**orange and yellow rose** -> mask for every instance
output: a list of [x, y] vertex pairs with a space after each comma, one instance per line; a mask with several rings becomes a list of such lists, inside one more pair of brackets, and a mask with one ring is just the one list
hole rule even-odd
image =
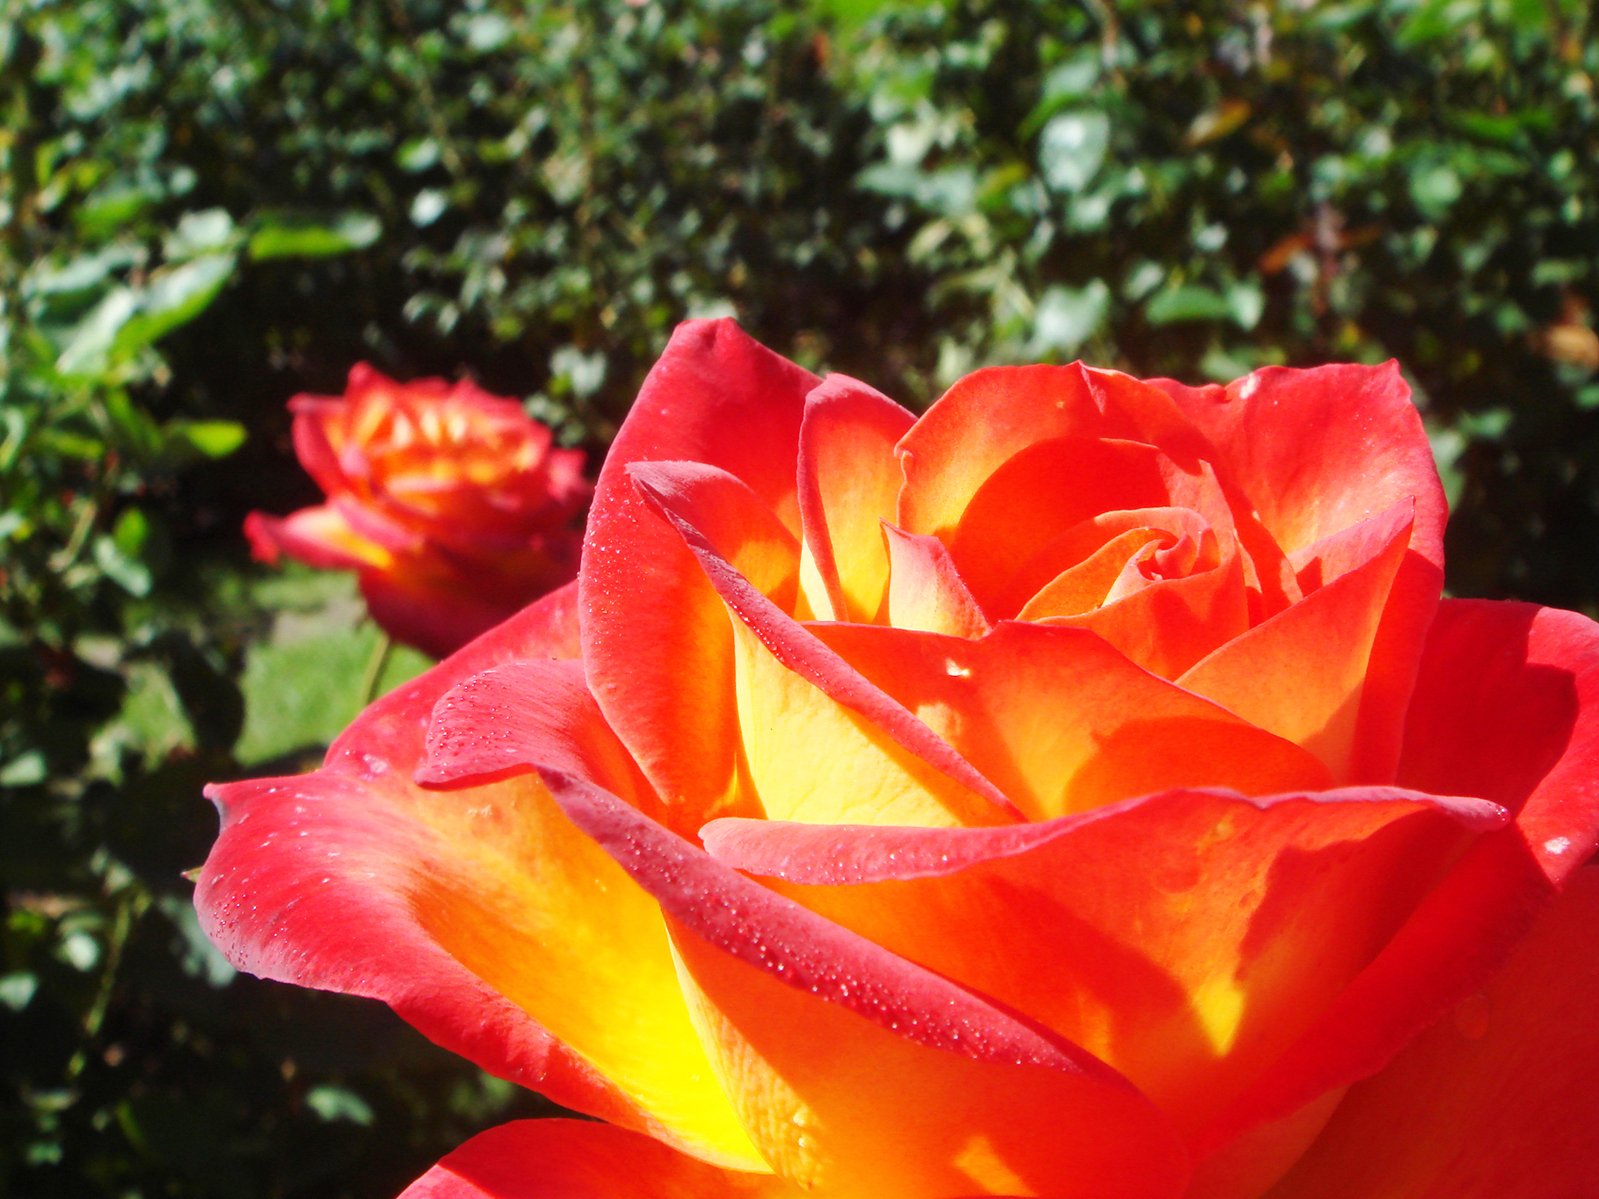
[[1586, 865], [1599, 839], [1599, 627], [1571, 612], [1439, 598], [1444, 504], [1420, 424], [1393, 366], [1260, 371], [1227, 387], [1192, 388], [1076, 366], [986, 370], [961, 381], [920, 419], [858, 381], [814, 377], [720, 322], [683, 327], [650, 377], [601, 474], [577, 579], [363, 713], [312, 775], [217, 786], [225, 827], [199, 882], [203, 922], [234, 963], [259, 975], [380, 998], [438, 1042], [607, 1124], [534, 1120], [483, 1133], [415, 1183], [410, 1196], [825, 1196], [872, 1199], [1005, 1195], [1146, 1199], [1539, 1199], [1590, 1193], [1598, 1164], [1599, 870]]
[[571, 522], [590, 494], [581, 451], [553, 448], [551, 432], [510, 399], [490, 395], [472, 383], [427, 379], [398, 384], [364, 363], [352, 368], [343, 397], [302, 395], [292, 398], [294, 444], [301, 463], [327, 495], [327, 502], [279, 518], [256, 512], [246, 520], [245, 532], [257, 557], [272, 563], [284, 554], [320, 567], [355, 570], [373, 619], [396, 638], [436, 656], [448, 654], [541, 596], [573, 579], [581, 540]]

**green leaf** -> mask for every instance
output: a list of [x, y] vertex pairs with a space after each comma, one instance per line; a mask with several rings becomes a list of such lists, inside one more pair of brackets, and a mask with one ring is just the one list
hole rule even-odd
[[441, 154], [437, 141], [432, 138], [414, 138], [402, 144], [396, 152], [396, 162], [402, 170], [412, 173], [418, 173], [429, 169], [439, 162]]
[[154, 420], [132, 400], [126, 391], [116, 390], [108, 394], [104, 403], [105, 410], [121, 440], [122, 447], [138, 457], [150, 457], [159, 450], [161, 439], [161, 430]]
[[31, 1001], [38, 988], [38, 979], [34, 974], [23, 972], [13, 972], [0, 977], [0, 1005], [14, 1012], [19, 1012], [26, 1008]]
[[498, 49], [510, 41], [514, 34], [514, 28], [504, 16], [494, 12], [484, 12], [467, 17], [464, 22], [466, 42], [472, 49], [481, 53], [487, 53]]
[[161, 199], [161, 188], [148, 184], [116, 183], [97, 192], [73, 213], [73, 222], [88, 241], [98, 240], [107, 236], [146, 213]]
[[6, 407], [0, 409], [0, 427], [3, 427], [4, 437], [0, 441], [0, 473], [9, 473], [16, 464], [27, 441], [29, 432], [28, 418], [18, 408]]
[[181, 262], [203, 255], [233, 248], [238, 238], [234, 222], [226, 210], [218, 207], [184, 214], [177, 226], [163, 241], [163, 256], [170, 262]]
[[93, 557], [95, 564], [105, 576], [109, 578], [130, 595], [140, 598], [149, 594], [153, 583], [153, 574], [149, 567], [143, 562], [122, 552], [113, 536], [101, 535], [93, 541]]
[[106, 446], [100, 439], [63, 429], [40, 428], [36, 436], [36, 444], [43, 453], [58, 455], [67, 458], [88, 461], [96, 461], [105, 458]]
[[1182, 284], [1157, 294], [1146, 305], [1145, 316], [1149, 323], [1156, 325], [1172, 324], [1187, 321], [1208, 321], [1230, 319], [1234, 317], [1234, 309], [1226, 296], [1208, 287], [1195, 284]]
[[1109, 143], [1110, 125], [1108, 117], [1101, 112], [1080, 110], [1060, 114], [1049, 120], [1041, 132], [1038, 151], [1040, 168], [1046, 182], [1058, 191], [1080, 192], [1093, 178], [1103, 163]]
[[130, 559], [141, 559], [150, 538], [151, 525], [143, 511], [135, 507], [130, 507], [122, 512], [114, 525], [111, 536], [112, 543], [121, 555]]
[[369, 1104], [352, 1090], [332, 1084], [321, 1084], [310, 1089], [305, 1096], [306, 1105], [325, 1122], [348, 1121], [363, 1127], [370, 1125], [374, 1119], [374, 1114]]
[[1036, 354], [1055, 352], [1065, 355], [1073, 354], [1102, 327], [1108, 314], [1110, 290], [1102, 280], [1095, 279], [1079, 289], [1059, 285], [1048, 288], [1038, 302], [1030, 352]]
[[157, 272], [139, 296], [138, 311], [118, 331], [113, 342], [112, 353], [127, 355], [155, 342], [167, 333], [193, 320], [205, 310], [231, 277], [237, 263], [232, 252], [207, 255]]
[[233, 453], [243, 444], [247, 436], [245, 428], [240, 422], [221, 420], [177, 420], [166, 423], [162, 430], [167, 440], [166, 448], [169, 452], [180, 448], [207, 459], [220, 459]]
[[410, 220], [419, 228], [424, 228], [432, 224], [444, 213], [448, 206], [448, 199], [442, 191], [435, 189], [423, 189], [414, 195], [410, 210]]
[[1463, 185], [1459, 175], [1452, 166], [1441, 162], [1421, 166], [1411, 174], [1409, 185], [1412, 198], [1423, 215], [1434, 222], [1443, 217], [1463, 192]]
[[0, 765], [0, 785], [11, 787], [22, 787], [38, 785], [49, 777], [49, 767], [43, 752], [37, 749], [30, 749]]
[[123, 327], [133, 318], [139, 307], [139, 297], [131, 287], [119, 286], [110, 290], [75, 328], [58, 358], [57, 369], [66, 376], [97, 376], [105, 371], [111, 349]]
[[103, 285], [114, 272], [131, 266], [143, 256], [142, 249], [127, 241], [116, 241], [91, 252], [81, 253], [58, 265], [43, 263], [30, 272], [26, 280], [27, 289], [35, 295], [52, 296], [85, 292]]
[[1256, 282], [1239, 282], [1230, 287], [1226, 293], [1230, 319], [1241, 329], [1246, 331], [1252, 330], [1258, 323], [1264, 313], [1265, 297], [1262, 288]]
[[377, 241], [382, 231], [381, 222], [371, 214], [351, 210], [328, 220], [280, 212], [263, 215], [248, 244], [248, 254], [254, 261], [290, 257], [315, 258], [334, 256], [365, 248]]
[[1464, 9], [1459, 0], [1424, 0], [1398, 28], [1395, 40], [1401, 48], [1412, 49], [1451, 36], [1464, 24], [1464, 20], [1476, 7], [1475, 3], [1468, 4]]

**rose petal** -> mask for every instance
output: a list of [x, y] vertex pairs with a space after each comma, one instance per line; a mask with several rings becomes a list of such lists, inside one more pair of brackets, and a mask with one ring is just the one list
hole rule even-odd
[[737, 477], [718, 468], [691, 462], [654, 461], [634, 463], [629, 469], [629, 476], [654, 507], [689, 513], [696, 532], [730, 568], [782, 610], [793, 610], [798, 596], [799, 542], [760, 497]]
[[1201, 463], [1184, 470], [1158, 447], [1132, 441], [1055, 438], [1031, 444], [1003, 464], [976, 490], [950, 540], [951, 554], [968, 586], [994, 618], [1010, 618], [1042, 585], [1078, 560], [1065, 551], [1075, 551], [1074, 531], [1100, 514], [1124, 510], [1172, 507], [1192, 509], [1212, 526], [1230, 531], [1231, 521], [1226, 501], [1213, 475]]
[[359, 536], [395, 555], [417, 555], [427, 551], [427, 538], [421, 529], [400, 520], [383, 506], [366, 502], [350, 495], [348, 491], [331, 497], [328, 505], [337, 509], [344, 520]]
[[319, 568], [342, 569], [389, 565], [393, 555], [354, 530], [338, 509], [328, 504], [302, 509], [281, 518], [258, 512], [249, 513], [244, 523], [244, 531], [256, 559], [272, 564], [285, 554]]
[[1226, 386], [1187, 387], [1165, 379], [1149, 381], [1167, 392], [1210, 443], [1218, 475], [1235, 483], [1255, 506], [1266, 528], [1290, 556], [1408, 500], [1414, 503], [1416, 526], [1412, 544], [1424, 561], [1441, 572], [1445, 503], [1430, 445], [1396, 363], [1379, 366], [1339, 365], [1303, 370], [1267, 367]]
[[1400, 778], [1407, 785], [1436, 790], [1468, 790], [1511, 808], [1531, 852], [1550, 881], [1560, 881], [1599, 850], [1599, 625], [1575, 613], [1521, 604], [1450, 600], [1441, 604], [1427, 644], [1407, 729]]
[[1467, 790], [1501, 804], [1517, 816], [1513, 826], [1480, 840], [1421, 904], [1390, 944], [1289, 1052], [1257, 1091], [1217, 1114], [1206, 1144], [1222, 1147], [1248, 1127], [1289, 1114], [1330, 1089], [1379, 1072], [1429, 1021], [1480, 987], [1502, 963], [1552, 896], [1555, 884], [1586, 859], [1599, 839], [1599, 769], [1599, 626], [1575, 613], [1485, 601], [1447, 601], [1441, 605], [1422, 662], [1399, 777], [1404, 785], [1432, 791]]
[[630, 463], [653, 460], [692, 460], [727, 470], [748, 485], [793, 533], [799, 532], [794, 469], [805, 399], [817, 378], [754, 342], [728, 320], [682, 324], [648, 378], [601, 471], [586, 537], [581, 580], [584, 650], [591, 689], [610, 723], [667, 802], [701, 802], [729, 794], [734, 782], [737, 729], [731, 684], [732, 652], [724, 607], [675, 530], [654, 516], [628, 474]]
[[603, 1124], [562, 1119], [521, 1120], [488, 1130], [456, 1149], [405, 1190], [400, 1199], [799, 1199], [800, 1193], [772, 1175], [724, 1170], [687, 1156], [647, 1136]]
[[[339, 459], [349, 439], [343, 423], [349, 408], [343, 398], [308, 395], [297, 395], [290, 399], [288, 406], [294, 417], [291, 432], [297, 459], [325, 494], [332, 496], [348, 491], [351, 486]], [[367, 368], [361, 363], [350, 372], [351, 398], [355, 395], [357, 372]]]
[[949, 539], [976, 492], [1003, 465], [1032, 444], [1055, 438], [1109, 438], [1156, 443], [1191, 466], [1204, 443], [1188, 426], [1174, 402], [1157, 388], [1135, 384], [1108, 396], [1094, 379], [1099, 374], [1076, 364], [1068, 366], [997, 367], [978, 371], [959, 380], [924, 415], [899, 446], [906, 481], [895, 523], [905, 530]]
[[[1084, 628], [1095, 632], [1143, 668], [1164, 678], [1174, 678], [1220, 646], [1248, 631], [1249, 609], [1242, 559], [1235, 545], [1217, 546], [1215, 534], [1191, 513], [1168, 510], [1161, 513], [1121, 513], [1127, 522], [1160, 519], [1165, 527], [1136, 527], [1108, 542], [1086, 561], [1058, 576], [1033, 596], [1017, 615], [1020, 621]], [[1194, 572], [1173, 577], [1137, 579], [1135, 588], [1113, 598], [1112, 589], [1138, 564], [1128, 553], [1168, 538], [1178, 530], [1221, 558], [1209, 563], [1201, 549]], [[1118, 557], [1122, 562], [1114, 577], [1110, 575]]]
[[404, 560], [400, 569], [368, 569], [360, 572], [360, 589], [374, 622], [396, 639], [438, 659], [511, 617], [521, 606], [518, 588], [497, 586], [501, 581], [488, 574], [478, 589], [470, 589], [469, 578], [449, 562], [431, 554]]
[[808, 395], [800, 436], [798, 470], [798, 498], [804, 529], [804, 555], [801, 571], [813, 614], [822, 619], [874, 621], [882, 606], [888, 581], [888, 560], [879, 523], [894, 516], [902, 475], [893, 447], [915, 421], [913, 415], [867, 385], [841, 375], [830, 375]]
[[1594, 1114], [1599, 1111], [1599, 1021], [1599, 867], [1576, 871], [1566, 894], [1544, 913], [1501, 972], [1479, 992], [1468, 996], [1377, 1076], [1351, 1089], [1324, 1133], [1297, 1168], [1269, 1196], [1276, 1199], [1500, 1199], [1505, 1196], [1583, 1196], [1591, 1193], [1599, 1166], [1599, 1138], [1594, 1137]]
[[1414, 649], [1429, 627], [1443, 581], [1443, 530], [1448, 511], [1430, 445], [1396, 363], [1375, 367], [1340, 365], [1301, 370], [1267, 367], [1225, 387], [1192, 388], [1157, 379], [1216, 448], [1217, 473], [1241, 490], [1265, 527], [1289, 555], [1305, 586], [1328, 583], [1342, 567], [1333, 541], [1340, 533], [1408, 501], [1413, 507], [1415, 523], [1372, 649], [1372, 681], [1365, 689], [1353, 778], [1378, 782], [1390, 777], [1399, 752], [1398, 732], [1415, 671]]
[[810, 627], [817, 637], [996, 784], [1030, 819], [1044, 819], [1178, 786], [1225, 786], [1252, 794], [1326, 786], [1326, 769], [1307, 752], [1136, 666], [1095, 634], [1077, 629], [1003, 622], [985, 639], [974, 641], [880, 627], [818, 624]]
[[[1378, 653], [1381, 633], [1390, 627], [1394, 608], [1417, 600], [1413, 595], [1394, 595], [1396, 581], [1408, 556], [1414, 520], [1408, 500], [1361, 524], [1361, 540], [1369, 552], [1365, 562], [1214, 651], [1179, 677], [1178, 684], [1210, 698], [1249, 721], [1316, 752], [1339, 782], [1385, 782], [1392, 776], [1388, 746], [1394, 745], [1415, 670], [1416, 648], [1387, 656]], [[1373, 757], [1373, 729], [1381, 748]], [[1430, 614], [1433, 600], [1420, 601]]]
[[930, 825], [986, 825], [1017, 818], [1016, 809], [985, 780], [981, 792], [957, 779], [960, 774], [982, 778], [923, 724], [835, 656], [821, 663], [816, 671], [796, 670], [750, 627], [735, 626], [736, 663], [744, 786], [757, 805], [751, 811], [775, 820]]
[[599, 781], [642, 811], [660, 807], [635, 764], [600, 717], [584, 685], [581, 662], [515, 660], [466, 677], [437, 700], [427, 734], [425, 757], [413, 776], [423, 786], [481, 786], [530, 772], [540, 763]]
[[978, 637], [990, 632], [990, 624], [963, 580], [944, 544], [934, 537], [905, 533], [889, 523], [881, 526], [880, 537], [886, 537], [890, 563], [887, 622], [895, 627], [962, 637]]
[[544, 780], [573, 821], [600, 844], [663, 905], [695, 1004], [697, 1020], [744, 1122], [769, 1164], [799, 1186], [848, 1195], [916, 1196], [980, 1193], [1074, 1195], [1178, 1196], [1186, 1175], [1183, 1155], [1163, 1117], [1139, 1094], [1095, 1059], [936, 973], [926, 971], [755, 884], [585, 780], [545, 769]]
[[464, 678], [507, 662], [540, 659], [572, 660], [579, 656], [578, 590], [575, 582], [551, 592], [429, 670], [370, 704], [329, 747], [323, 768], [367, 781], [397, 771], [406, 777], [423, 756], [433, 706], [439, 697]]
[[[648, 1131], [710, 1159], [759, 1167], [690, 1025], [657, 907], [599, 848], [573, 827], [533, 777], [452, 793], [426, 792], [411, 782], [428, 716], [440, 694], [472, 671], [539, 651], [571, 635], [551, 626], [571, 606], [564, 600], [540, 604], [366, 711], [330, 750], [327, 765], [311, 775], [213, 787], [225, 824], [201, 876], [196, 898], [203, 926], [236, 966], [265, 977], [380, 999], [435, 1041], [502, 1076], [538, 1089], [567, 1106]], [[545, 664], [533, 702], [558, 710], [545, 719], [575, 732], [565, 748], [596, 746], [608, 736], [569, 663]]]
[[1492, 804], [1375, 788], [1250, 799], [1222, 792], [1173, 791], [1050, 822], [996, 829], [821, 828], [744, 820], [715, 821], [702, 832], [709, 853], [743, 871], [783, 878], [776, 889], [840, 925], [946, 976], [958, 979], [1068, 1037], [1123, 1072], [1191, 1135], [1274, 1061], [1381, 948], [1458, 848], [1478, 832], [1503, 825], [1506, 813]]

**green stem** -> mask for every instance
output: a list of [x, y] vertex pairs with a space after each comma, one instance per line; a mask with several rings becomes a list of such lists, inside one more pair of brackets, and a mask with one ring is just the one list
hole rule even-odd
[[119, 897], [112, 930], [107, 945], [105, 962], [94, 1000], [83, 1021], [83, 1037], [66, 1066], [66, 1081], [69, 1086], [77, 1080], [87, 1065], [89, 1050], [99, 1037], [113, 996], [120, 963], [134, 926], [150, 906], [151, 896], [140, 887], [134, 887]]
[[380, 684], [394, 647], [394, 642], [387, 632], [379, 630], [378, 639], [364, 671], [361, 694], [363, 707], [369, 705], [378, 695]]

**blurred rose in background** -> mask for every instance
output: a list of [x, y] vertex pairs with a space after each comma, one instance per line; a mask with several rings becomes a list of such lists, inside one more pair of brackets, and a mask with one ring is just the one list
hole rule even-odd
[[552, 433], [511, 399], [491, 395], [470, 382], [423, 379], [401, 384], [363, 363], [352, 368], [343, 397], [300, 395], [290, 400], [298, 459], [326, 494], [327, 502], [280, 517], [251, 512], [244, 526], [256, 557], [270, 563], [285, 555], [322, 568], [356, 570], [372, 618], [391, 636], [435, 656], [443, 656], [575, 575], [581, 536], [573, 521], [590, 495], [582, 451], [552, 447]]

